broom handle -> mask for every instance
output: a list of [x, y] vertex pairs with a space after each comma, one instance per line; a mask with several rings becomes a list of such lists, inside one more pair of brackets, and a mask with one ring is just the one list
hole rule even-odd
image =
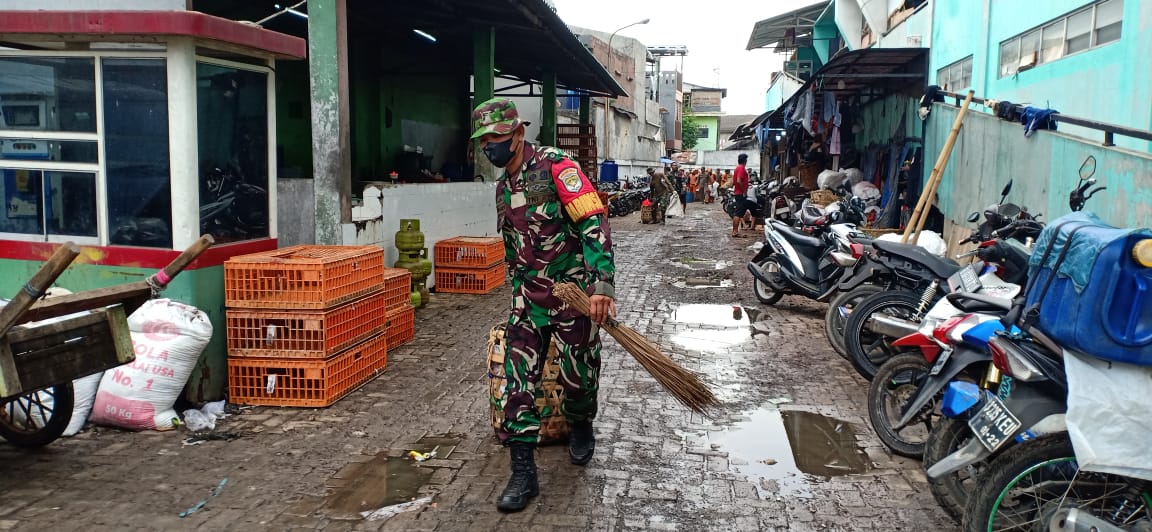
[[907, 243], [910, 236], [915, 232], [914, 244], [918, 241], [919, 233], [923, 228], [927, 217], [924, 212], [928, 203], [934, 195], [942, 178], [942, 174], [948, 162], [968, 108], [974, 97], [974, 91], [970, 90], [959, 111], [946, 142], [931, 173], [930, 177], [904, 232], [901, 239], [901, 243]]

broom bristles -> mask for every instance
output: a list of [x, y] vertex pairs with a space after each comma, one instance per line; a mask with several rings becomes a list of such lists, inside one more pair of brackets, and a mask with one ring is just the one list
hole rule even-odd
[[[720, 406], [720, 402], [697, 374], [680, 366], [640, 333], [610, 318], [602, 327], [663, 387], [679, 402], [690, 409], [707, 417], [711, 417], [712, 410]], [[580, 313], [590, 315], [590, 302], [586, 293], [573, 283], [557, 283], [553, 289], [553, 294]]]

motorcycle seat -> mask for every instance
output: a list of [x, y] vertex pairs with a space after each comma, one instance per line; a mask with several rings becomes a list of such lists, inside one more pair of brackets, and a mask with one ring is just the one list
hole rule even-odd
[[960, 270], [961, 266], [951, 259], [935, 256], [923, 248], [915, 245], [879, 240], [875, 240], [872, 245], [882, 252], [903, 258], [923, 265], [939, 278], [945, 279]]
[[791, 227], [786, 224], [775, 219], [768, 220], [774, 230], [778, 233], [787, 241], [793, 245], [799, 247], [821, 248], [826, 244], [819, 238], [811, 236]]

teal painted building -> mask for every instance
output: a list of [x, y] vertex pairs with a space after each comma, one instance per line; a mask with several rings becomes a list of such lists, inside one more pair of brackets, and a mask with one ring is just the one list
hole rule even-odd
[[[1053, 0], [1038, 2], [984, 0], [978, 3], [934, 2], [929, 78], [937, 83], [944, 81], [952, 91], [971, 88], [980, 97], [1052, 108], [1072, 116], [1145, 130], [1152, 129], [1152, 69], [1144, 61], [1152, 47], [1152, 1], [1146, 0]], [[1116, 137], [1117, 146], [1140, 151], [1152, 151], [1152, 142]], [[1100, 132], [1061, 123], [1060, 131], [1087, 138], [1102, 139]]]

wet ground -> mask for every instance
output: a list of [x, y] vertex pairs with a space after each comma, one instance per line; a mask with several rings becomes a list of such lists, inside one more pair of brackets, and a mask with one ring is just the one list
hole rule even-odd
[[[717, 206], [691, 205], [686, 218], [670, 219], [665, 226], [640, 226], [637, 215], [611, 220], [617, 253], [619, 319], [657, 342], [673, 359], [703, 375], [726, 405], [717, 419], [707, 419], [679, 407], [612, 339], [605, 340], [595, 458], [584, 468], [569, 464], [562, 445], [537, 450], [542, 494], [523, 513], [502, 515], [492, 505], [508, 476], [508, 453], [497, 444], [490, 425], [485, 349], [489, 328], [505, 319], [509, 288], [487, 296], [434, 294], [431, 305], [417, 313], [417, 338], [410, 344], [390, 351], [388, 372], [326, 410], [251, 408], [219, 427], [239, 438], [185, 445], [186, 433], [130, 433], [100, 428], [31, 453], [0, 445], [7, 472], [0, 480], [0, 530], [246, 529], [413, 530], [949, 530], [955, 527], [930, 498], [919, 462], [889, 455], [868, 427], [864, 406], [865, 384], [823, 338], [824, 304], [787, 296], [771, 308], [755, 301], [745, 264], [759, 235], [729, 238], [730, 225]], [[185, 518], [177, 516], [202, 501], [206, 503]]]

